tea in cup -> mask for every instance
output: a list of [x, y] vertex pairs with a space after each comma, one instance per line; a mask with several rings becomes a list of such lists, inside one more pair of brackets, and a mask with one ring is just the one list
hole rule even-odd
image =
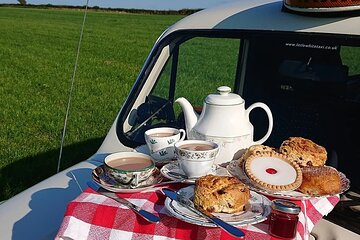
[[159, 127], [161, 128], [156, 128], [145, 131], [145, 140], [150, 151], [150, 155], [157, 161], [169, 160], [174, 159], [175, 154], [174, 143], [185, 140], [185, 130], [167, 127]]
[[208, 141], [202, 140], [185, 140], [181, 142], [175, 143], [175, 151], [180, 167], [189, 178], [195, 178], [203, 176], [208, 174], [212, 169], [215, 160], [217, 156], [219, 151], [219, 147], [216, 143]]
[[107, 176], [111, 178], [116, 182], [121, 185], [132, 187], [136, 187], [140, 185], [150, 177], [155, 169], [155, 164], [150, 156], [142, 153], [134, 152], [118, 152], [107, 156], [104, 161], [104, 169]]

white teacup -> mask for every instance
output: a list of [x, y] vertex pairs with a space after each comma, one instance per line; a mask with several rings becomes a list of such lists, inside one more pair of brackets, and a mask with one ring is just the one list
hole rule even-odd
[[184, 140], [175, 144], [175, 148], [176, 156], [178, 160], [180, 167], [189, 178], [196, 178], [207, 175], [211, 170], [219, 151], [219, 147], [216, 143], [208, 141], [202, 140]]
[[151, 157], [158, 161], [169, 160], [174, 159], [175, 153], [174, 144], [185, 139], [185, 130], [168, 127], [159, 127], [161, 128], [156, 128], [145, 131], [145, 140], [150, 151]]

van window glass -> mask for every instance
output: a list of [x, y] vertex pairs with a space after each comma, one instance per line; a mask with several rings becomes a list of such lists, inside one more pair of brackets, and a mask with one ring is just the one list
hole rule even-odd
[[[246, 73], [244, 86], [242, 94], [247, 106], [255, 102], [263, 102], [268, 105], [272, 112], [274, 121], [274, 126], [270, 138], [263, 144], [279, 148], [282, 142], [290, 137], [305, 137], [326, 148], [328, 155], [326, 164], [335, 167], [346, 175], [351, 181], [354, 186], [359, 186], [360, 180], [353, 169], [358, 169], [360, 160], [360, 151], [358, 147], [360, 130], [360, 47], [337, 44], [331, 44], [327, 42], [315, 41], [311, 39], [293, 41], [274, 39], [268, 39], [266, 44], [261, 41], [250, 41], [249, 56], [246, 67]], [[254, 126], [254, 135], [256, 140], [263, 136], [267, 128], [267, 120], [262, 111], [254, 111], [250, 116], [250, 120]], [[259, 66], [262, 66], [262, 71], [259, 71]]]
[[138, 107], [136, 111], [133, 111], [132, 117], [131, 128], [126, 134], [129, 139], [136, 142], [144, 143], [144, 133], [147, 129], [164, 126], [169, 126], [181, 128], [185, 128], [182, 111], [181, 107], [176, 103], [172, 103], [179, 97], [185, 97], [200, 112], [204, 99], [208, 94], [216, 92], [217, 87], [224, 85], [234, 88], [238, 63], [240, 44], [240, 39], [215, 38], [195, 37], [183, 42], [178, 46], [173, 47], [171, 55], [162, 70], [154, 86], [149, 95], [145, 98], [145, 102]]
[[181, 45], [179, 51], [179, 61], [177, 73], [176, 93], [174, 97], [184, 97], [190, 101], [193, 106], [202, 106], [204, 98], [209, 94], [216, 92], [217, 87], [225, 85], [233, 88], [236, 72], [240, 43], [240, 39], [210, 38], [202, 38], [200, 37], [189, 40]]

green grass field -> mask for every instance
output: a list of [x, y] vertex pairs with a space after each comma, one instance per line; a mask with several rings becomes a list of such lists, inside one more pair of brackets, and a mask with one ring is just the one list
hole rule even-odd
[[[84, 10], [58, 10], [22, 8], [9, 8], [1, 7], [0, 12], [0, 160], [0, 201], [6, 199], [44, 179], [56, 173], [57, 163], [66, 108]], [[157, 15], [102, 12], [88, 12], [78, 66], [63, 153], [62, 169], [84, 160], [93, 154], [101, 144], [102, 140], [109, 129], [140, 70], [157, 37], [170, 25], [183, 17], [178, 15]]]
[[[44, 179], [56, 173], [62, 131], [80, 33], [84, 10], [63, 10], [5, 7], [0, 7], [0, 165], [0, 201], [6, 199]], [[122, 105], [156, 39], [169, 26], [185, 16], [178, 15], [160, 15], [90, 11], [87, 16], [69, 118], [61, 169], [64, 169], [88, 158], [98, 149]], [[214, 91], [211, 86], [198, 88], [193, 86], [194, 82], [201, 85], [205, 79], [213, 79], [218, 86], [232, 83], [236, 67], [228, 63], [236, 63], [240, 40], [205, 39], [197, 38], [184, 43], [180, 52], [177, 85], [186, 91], [190, 101], [196, 105], [202, 105], [202, 99], [197, 98]], [[343, 47], [341, 53], [343, 63], [348, 66], [351, 75], [359, 73], [359, 48]], [[165, 68], [164, 81], [160, 81], [157, 94], [167, 96], [169, 68]], [[212, 59], [202, 63], [197, 66], [199, 59]], [[175, 92], [181, 97], [182, 93]], [[192, 72], [188, 69], [197, 69]], [[179, 113], [180, 108], [176, 106]]]

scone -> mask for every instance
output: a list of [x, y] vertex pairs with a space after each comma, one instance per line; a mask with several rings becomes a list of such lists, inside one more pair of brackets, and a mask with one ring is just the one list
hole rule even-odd
[[235, 177], [225, 176], [221, 176], [207, 175], [197, 179], [195, 182], [194, 197], [194, 204], [196, 208], [200, 210], [204, 210], [213, 213], [234, 213], [238, 212], [243, 211], [245, 206], [248, 202], [250, 198], [250, 192], [247, 186]]
[[340, 192], [341, 188], [341, 181], [339, 172], [334, 168], [328, 166], [324, 166], [318, 167], [307, 166], [307, 167], [302, 168], [302, 174], [303, 178], [302, 183], [297, 190], [305, 194], [312, 196], [316, 196], [336, 194]]
[[311, 166], [324, 166], [327, 159], [327, 152], [325, 148], [319, 145], [308, 139], [300, 137], [291, 137], [284, 141], [281, 145], [279, 150], [281, 154], [287, 155], [289, 159], [296, 161], [300, 167]]
[[300, 186], [302, 179], [302, 175], [301, 170], [297, 163], [293, 161], [288, 159], [285, 155], [274, 152], [265, 152], [258, 154], [254, 154], [245, 160], [244, 169], [245, 172], [248, 177], [254, 184], [263, 189], [276, 192], [294, 190]]

